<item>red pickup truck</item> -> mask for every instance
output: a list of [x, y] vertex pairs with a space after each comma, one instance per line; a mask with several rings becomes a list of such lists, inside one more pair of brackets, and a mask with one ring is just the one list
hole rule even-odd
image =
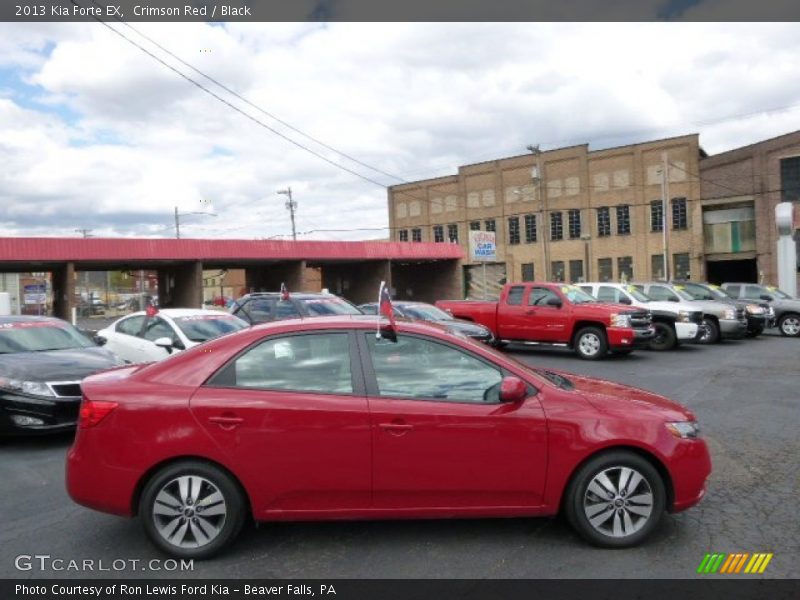
[[592, 360], [603, 358], [608, 353], [627, 354], [637, 347], [648, 345], [654, 335], [649, 311], [625, 305], [601, 303], [576, 286], [549, 282], [507, 283], [502, 290], [499, 302], [471, 301], [437, 301], [436, 306], [448, 311], [455, 317], [476, 322], [488, 327], [501, 342], [515, 342], [558, 345], [570, 347], [583, 359]]

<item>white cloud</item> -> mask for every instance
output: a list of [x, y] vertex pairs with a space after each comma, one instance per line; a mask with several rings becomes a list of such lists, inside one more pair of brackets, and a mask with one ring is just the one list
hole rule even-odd
[[[716, 152], [796, 129], [800, 100], [800, 38], [797, 24], [712, 24], [640, 23], [618, 24], [231, 24], [224, 27], [195, 24], [135, 24], [136, 28], [172, 52], [281, 119], [367, 163], [410, 180], [453, 172], [457, 165], [522, 153], [530, 142], [548, 147], [589, 142], [593, 148], [698, 131], [706, 151]], [[174, 206], [187, 213], [201, 210], [200, 199], [210, 199], [219, 217], [187, 216], [183, 234], [214, 237], [265, 237], [290, 233], [289, 215], [276, 191], [291, 184], [299, 203], [298, 230], [372, 228], [386, 225], [386, 191], [319, 160], [230, 109], [99, 24], [1, 25], [0, 39], [0, 159], [6, 167], [0, 176], [0, 234], [65, 234], [80, 226], [108, 235], [170, 235]], [[337, 155], [223, 92], [128, 28], [117, 24], [119, 31], [256, 118], [337, 162], [388, 185], [397, 181]], [[313, 235], [318, 238], [384, 237], [384, 231]], [[737, 120], [721, 118], [778, 108], [782, 110]]]

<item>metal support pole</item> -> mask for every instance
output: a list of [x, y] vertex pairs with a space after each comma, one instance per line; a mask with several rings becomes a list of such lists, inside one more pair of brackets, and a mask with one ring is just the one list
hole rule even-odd
[[669, 194], [668, 177], [668, 161], [667, 152], [662, 152], [662, 182], [661, 186], [662, 190], [662, 223], [663, 245], [664, 279], [670, 282], [670, 270], [668, 258], [668, 236], [667, 199]]
[[180, 239], [180, 228], [179, 215], [178, 208], [179, 207], [175, 206], [174, 211], [175, 227], [176, 235], [176, 239]]

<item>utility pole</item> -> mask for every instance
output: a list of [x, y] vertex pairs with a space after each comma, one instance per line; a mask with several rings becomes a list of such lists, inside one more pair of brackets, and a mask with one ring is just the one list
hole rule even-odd
[[663, 252], [664, 274], [665, 281], [670, 281], [670, 271], [668, 259], [668, 235], [667, 200], [669, 193], [669, 166], [667, 152], [662, 152], [662, 166], [661, 171], [662, 179], [661, 183], [662, 201], [662, 222], [663, 244]]
[[541, 228], [542, 234], [542, 254], [543, 254], [545, 281], [550, 281], [550, 267], [548, 241], [550, 226], [547, 219], [547, 210], [546, 189], [544, 185], [544, 180], [541, 159], [542, 152], [538, 144], [534, 145], [528, 145], [526, 148], [536, 157], [536, 163], [532, 171], [531, 176], [533, 183], [537, 185], [537, 192], [540, 203], [540, 210], [542, 218]]
[[179, 207], [175, 206], [174, 209], [175, 228], [176, 234], [176, 239], [180, 239], [180, 222], [178, 208]]
[[92, 229], [84, 228], [82, 229], [75, 229], [74, 231], [82, 234], [82, 237], [85, 238], [94, 237], [91, 234]]
[[[174, 206], [174, 215], [175, 225], [176, 239], [180, 239], [180, 216], [200, 215], [211, 216], [215, 217], [219, 215], [213, 212], [195, 211], [184, 213], [179, 212], [178, 206]], [[208, 202], [206, 201], [200, 201], [203, 202]]]
[[287, 196], [288, 199], [285, 204], [286, 209], [290, 211], [291, 224], [292, 228], [292, 235], [294, 242], [296, 239], [295, 212], [297, 208], [297, 204], [292, 198], [292, 194], [291, 187], [288, 187], [284, 190], [280, 190], [276, 193]]

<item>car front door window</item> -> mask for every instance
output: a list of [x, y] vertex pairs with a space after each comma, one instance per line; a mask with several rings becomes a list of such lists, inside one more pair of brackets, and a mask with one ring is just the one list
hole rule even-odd
[[446, 344], [414, 336], [398, 336], [397, 342], [376, 339], [375, 334], [369, 333], [366, 338], [378, 389], [379, 396], [412, 399], [435, 400], [445, 402], [478, 403], [499, 403], [499, 391], [502, 374], [499, 369], [466, 352]]

